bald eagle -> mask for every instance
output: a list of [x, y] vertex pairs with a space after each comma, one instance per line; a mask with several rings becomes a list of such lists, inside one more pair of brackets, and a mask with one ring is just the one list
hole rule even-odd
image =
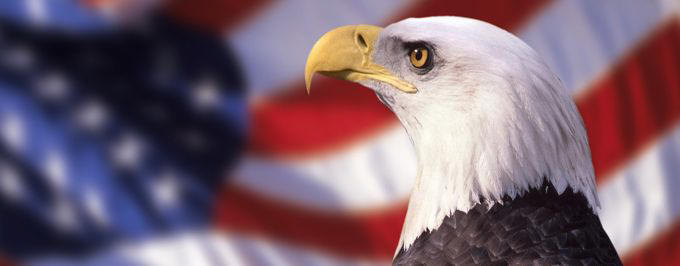
[[418, 170], [393, 263], [398, 265], [483, 264], [615, 264], [622, 264], [598, 217], [599, 204], [586, 132], [576, 107], [558, 78], [535, 51], [518, 38], [504, 30], [482, 21], [460, 17], [407, 18], [384, 28], [367, 25], [354, 25], [337, 28], [323, 35], [311, 50], [305, 67], [305, 82], [309, 93], [313, 74], [317, 73], [359, 83], [375, 91], [379, 99], [396, 115], [409, 135], [417, 156]]

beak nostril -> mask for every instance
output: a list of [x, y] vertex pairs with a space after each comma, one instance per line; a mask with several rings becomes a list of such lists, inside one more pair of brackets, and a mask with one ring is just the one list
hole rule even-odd
[[368, 46], [364, 38], [361, 33], [357, 33], [356, 36], [356, 42], [363, 51], [366, 51], [368, 48]]

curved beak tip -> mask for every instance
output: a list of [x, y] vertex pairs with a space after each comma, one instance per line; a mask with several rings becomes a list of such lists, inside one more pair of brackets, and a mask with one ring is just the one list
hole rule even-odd
[[349, 81], [356, 82], [367, 79], [371, 79], [391, 84], [398, 89], [408, 93], [412, 93], [416, 92], [414, 86], [407, 82], [395, 76], [382, 66], [377, 64], [372, 61], [372, 53], [382, 28], [369, 25], [350, 25], [336, 28], [324, 34], [313, 46], [308, 56], [305, 67], [305, 83], [307, 94], [310, 94], [313, 75], [318, 72], [323, 75]]
[[314, 73], [314, 71], [305, 70], [305, 84], [307, 95], [309, 95], [311, 90], [311, 84]]

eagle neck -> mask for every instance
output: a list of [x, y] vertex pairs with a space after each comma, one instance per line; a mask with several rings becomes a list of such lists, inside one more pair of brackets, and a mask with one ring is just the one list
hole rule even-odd
[[[569, 188], [578, 193], [583, 193], [593, 211], [597, 211], [599, 204], [595, 193], [593, 176], [589, 153], [585, 137], [575, 135], [560, 144], [564, 153], [555, 153], [553, 136], [539, 135], [538, 130], [526, 126], [523, 131], [510, 127], [484, 128], [484, 124], [466, 117], [450, 116], [446, 124], [434, 124], [442, 118], [429, 120], [423, 118], [417, 119], [402, 115], [397, 112], [414, 146], [418, 161], [418, 168], [397, 251], [409, 248], [422, 233], [433, 231], [441, 225], [444, 219], [457, 211], [466, 213], [472, 208], [481, 204], [491, 207], [507, 198], [513, 199], [532, 189], [539, 188], [546, 179], [560, 194]], [[527, 140], [527, 136], [535, 138]]]

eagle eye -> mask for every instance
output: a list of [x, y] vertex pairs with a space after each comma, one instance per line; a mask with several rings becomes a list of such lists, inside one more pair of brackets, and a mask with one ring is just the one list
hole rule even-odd
[[409, 54], [410, 61], [413, 66], [417, 68], [424, 68], [428, 67], [431, 61], [430, 58], [430, 52], [428, 48], [424, 46], [419, 46], [417, 47], [411, 48]]

